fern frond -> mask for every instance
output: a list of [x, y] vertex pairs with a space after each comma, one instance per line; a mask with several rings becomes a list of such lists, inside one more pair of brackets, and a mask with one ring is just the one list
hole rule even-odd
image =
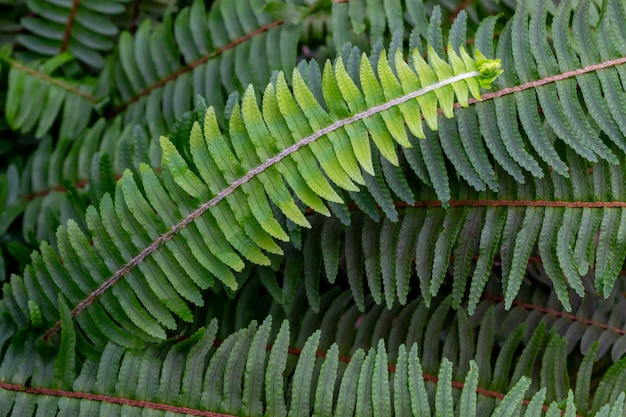
[[[514, 80], [502, 84], [505, 90], [486, 96], [487, 100], [475, 103], [471, 108], [454, 110], [456, 118], [452, 120], [441, 120], [440, 142], [427, 128], [424, 133], [429, 136], [426, 141], [416, 140], [410, 133], [407, 137], [413, 148], [403, 148], [403, 155], [423, 182], [434, 187], [440, 200], [447, 202], [450, 198], [450, 183], [455, 175], [446, 171], [445, 160], [447, 156], [463, 179], [479, 190], [489, 188], [495, 190], [500, 186], [496, 181], [497, 166], [493, 167], [492, 158], [520, 183], [526, 181], [524, 170], [536, 177], [543, 177], [546, 167], [541, 161], [542, 157], [554, 169], [567, 176], [569, 171], [562, 156], [542, 145], [544, 139], [549, 141], [554, 132], [538, 119], [528, 119], [525, 115], [529, 109], [515, 106], [511, 100], [525, 97], [551, 84], [571, 83], [575, 76], [581, 89], [587, 89], [591, 79], [598, 77], [607, 93], [606, 103], [596, 97], [589, 104], [589, 108], [607, 116], [606, 108], [610, 109], [615, 123], [605, 120], [607, 136], [619, 141], [624, 127], [614, 125], [622, 119], [620, 111], [622, 100], [626, 103], [619, 85], [620, 60], [612, 59], [617, 53], [611, 41], [619, 26], [607, 17], [611, 13], [605, 13], [598, 23], [605, 37], [577, 40], [578, 44], [585, 42], [585, 48], [580, 48], [581, 61], [586, 65], [592, 65], [582, 69], [551, 75], [538, 81], [531, 81], [521, 86], [507, 86], [518, 83]], [[365, 186], [374, 198], [375, 203], [382, 207], [392, 220], [397, 217], [386, 188], [391, 188], [393, 192], [407, 202], [412, 203], [411, 191], [403, 184], [403, 175], [394, 174], [394, 168], [383, 157], [378, 172], [374, 162], [366, 165], [369, 173], [382, 172], [389, 185], [378, 190], [380, 183], [364, 173]], [[489, 51], [493, 49], [491, 42], [495, 19], [485, 20], [478, 30], [476, 43], [482, 50]], [[342, 100], [341, 95], [329, 85], [324, 91], [315, 93], [318, 100], [324, 101], [323, 94], [327, 91], [330, 110], [343, 114], [344, 109], [332, 107], [335, 100]], [[508, 29], [498, 44], [506, 60], [510, 47], [511, 37]], [[547, 8], [540, 9], [532, 17], [531, 22], [538, 31]], [[326, 210], [319, 201], [310, 196], [304, 203], [322, 213]], [[576, 21], [582, 24], [590, 16], [583, 7], [576, 10]], [[591, 56], [597, 47], [602, 53], [602, 64], [592, 64]], [[363, 129], [345, 127], [352, 137], [365, 135]], [[521, 9], [514, 21], [519, 25], [527, 19], [525, 9]], [[353, 51], [341, 54], [344, 61], [360, 59]], [[367, 163], [367, 149], [354, 146], [362, 151], [354, 154]], [[539, 149], [538, 154], [526, 149], [526, 138]], [[419, 121], [408, 119], [409, 125], [419, 132]], [[521, 111], [522, 130], [515, 122], [517, 111]], [[608, 2], [606, 7], [619, 11], [619, 4]], [[351, 193], [351, 197], [360, 203], [365, 201], [361, 196]], [[525, 39], [520, 39], [524, 48], [531, 48]], [[509, 63], [512, 74], [516, 72], [513, 64]], [[358, 75], [352, 68], [351, 75], [358, 79]], [[546, 36], [540, 30], [537, 39]], [[368, 213], [374, 212], [370, 203]], [[563, 70], [574, 68], [569, 64]], [[390, 156], [392, 151], [388, 150], [385, 155]], [[395, 62], [391, 60], [390, 65], [394, 68]], [[499, 78], [512, 76], [505, 74]], [[426, 270], [423, 275], [431, 275]], [[301, 71], [306, 71], [301, 64]], [[483, 145], [481, 135], [485, 141]]]
[[5, 107], [5, 119], [12, 130], [19, 130], [23, 134], [34, 132], [36, 138], [41, 138], [49, 133], [54, 123], [61, 119], [58, 135], [65, 140], [74, 138], [87, 127], [99, 101], [95, 96], [96, 92], [96, 80], [90, 76], [78, 81], [52, 75], [60, 68], [74, 58], [68, 53], [62, 53], [41, 63], [36, 61], [32, 63], [25, 64], [11, 58], [0, 56], [0, 58], [8, 62], [10, 66], [8, 77], [8, 88]]
[[215, 1], [207, 11], [203, 1], [195, 0], [190, 7], [184, 8], [173, 18], [168, 14], [162, 23], [153, 27], [147, 19], [132, 36], [128, 31], [121, 34], [117, 49], [117, 59], [103, 76], [115, 86], [115, 106], [113, 115], [123, 115], [124, 123], [139, 123], [147, 126], [151, 136], [157, 137], [171, 130], [175, 120], [191, 109], [197, 96], [203, 96], [214, 107], [221, 121], [225, 104], [223, 91], [234, 92], [249, 84], [259, 87], [264, 86], [274, 70], [290, 71], [295, 66], [299, 33], [299, 26], [271, 16], [262, 10], [260, 2]]
[[[499, 195], [475, 191], [461, 183], [456, 186], [458, 194], [452, 196], [447, 210], [441, 207], [442, 203], [426, 193], [419, 195], [411, 202], [398, 201], [378, 202], [380, 209], [372, 211], [369, 205], [363, 203], [368, 190], [361, 191], [360, 198], [349, 204], [350, 212], [340, 228], [336, 218], [325, 219], [312, 213], [308, 220], [317, 227], [310, 232], [303, 231], [301, 239], [307, 252], [302, 258], [293, 255], [285, 258], [285, 265], [303, 262], [310, 276], [305, 282], [310, 305], [316, 305], [317, 289], [309, 283], [335, 282], [338, 273], [349, 282], [354, 297], [362, 310], [365, 287], [369, 289], [376, 303], [386, 303], [389, 309], [398, 299], [403, 304], [407, 302], [409, 290], [418, 286], [426, 300], [438, 294], [447, 274], [451, 274], [453, 304], [459, 307], [469, 291], [469, 312], [474, 311], [493, 268], [497, 264], [502, 266], [502, 284], [507, 304], [511, 305], [525, 276], [530, 256], [540, 256], [547, 276], [566, 309], [571, 310], [569, 291], [573, 290], [581, 296], [590, 291], [608, 297], [615, 287], [624, 259], [623, 247], [617, 238], [625, 205], [619, 193], [625, 175], [619, 167], [602, 163], [588, 165], [570, 150], [567, 160], [573, 172], [569, 179], [553, 173], [544, 179], [534, 179], [532, 183], [516, 184], [511, 180], [498, 182]], [[332, 245], [326, 244], [319, 230], [334, 229], [337, 237]], [[338, 258], [343, 261], [331, 269], [308, 268], [307, 265], [335, 263]], [[406, 175], [405, 181], [419, 188], [415, 175]], [[585, 281], [595, 282], [595, 289], [583, 286]], [[617, 193], [609, 195], [609, 188]], [[587, 278], [591, 270], [596, 274]]]
[[30, 0], [26, 2], [31, 14], [21, 19], [21, 25], [31, 33], [18, 35], [17, 39], [20, 44], [32, 51], [45, 56], [50, 56], [65, 52], [69, 52], [86, 65], [100, 70], [105, 64], [103, 55], [113, 48], [115, 38], [119, 32], [118, 28], [112, 21], [113, 16], [123, 13], [125, 9], [124, 1], [120, 0], [59, 2], [52, 3], [39, 0]]
[[[279, 74], [275, 88], [271, 83], [265, 91], [262, 113], [251, 89], [245, 94], [241, 109], [236, 104], [230, 118], [230, 134], [233, 150], [225, 143], [212, 108], [207, 111], [203, 130], [197, 122], [191, 132], [190, 149], [194, 165], [192, 169], [169, 140], [162, 138], [164, 172], [162, 181], [146, 164], [142, 166], [140, 183], [127, 171], [116, 188], [114, 201], [108, 194], [102, 198], [99, 212], [92, 206], [87, 211], [87, 223], [92, 235], [88, 239], [74, 221], [56, 233], [63, 265], [55, 259], [48, 244], [42, 246], [42, 256], [34, 254], [33, 260], [39, 267], [25, 271], [24, 282], [59, 288], [72, 304], [81, 304], [72, 314], [79, 315], [86, 306], [100, 307], [102, 303], [92, 304], [105, 292], [111, 303], [107, 308], [120, 324], [131, 318], [133, 332], [122, 331], [126, 343], [136, 344], [130, 340], [164, 338], [163, 327], [176, 327], [171, 311], [187, 322], [192, 318], [187, 303], [202, 304], [198, 289], [214, 285], [213, 276], [233, 290], [237, 285], [231, 270], [240, 271], [244, 265], [242, 258], [262, 265], [270, 263], [267, 253], [283, 253], [273, 239], [289, 239], [274, 218], [269, 201], [276, 205], [286, 217], [297, 224], [306, 225], [305, 218], [279, 175], [283, 176], [303, 201], [320, 201], [319, 196], [335, 201], [342, 201], [316, 166], [317, 160], [331, 180], [343, 187], [358, 190], [352, 180], [361, 181], [352, 148], [341, 148], [336, 141], [346, 134], [341, 128], [364, 122], [376, 129], [375, 145], [392, 151], [387, 157], [396, 160], [391, 133], [385, 128], [404, 112], [416, 112], [420, 107], [432, 112], [442, 100], [451, 114], [454, 94], [477, 94], [478, 78], [493, 76], [488, 63], [481, 63], [478, 69], [470, 58], [449, 65], [433, 54], [430, 59], [437, 69], [431, 69], [419, 55], [412, 54], [417, 67], [427, 74], [422, 82], [409, 67], [401, 77], [405, 84], [404, 93], [395, 77], [397, 97], [383, 95], [367, 56], [361, 60], [361, 84], [369, 83], [370, 94], [363, 97], [339, 59], [334, 72], [327, 72], [327, 81], [337, 82], [349, 105], [361, 112], [345, 119], [326, 113], [311, 93], [300, 71], [294, 70], [294, 96], [288, 88], [284, 76]], [[128, 282], [135, 291], [120, 304], [107, 289], [116, 285], [128, 272]], [[68, 285], [68, 268], [88, 269], [91, 282]], [[38, 299], [45, 320], [55, 317], [56, 300]], [[390, 71], [386, 60], [379, 59], [377, 72]], [[227, 201], [205, 216], [201, 215], [223, 199]], [[245, 153], [253, 143], [258, 156]], [[273, 142], [271, 134], [280, 132], [279, 143]], [[361, 140], [352, 146], [359, 148], [370, 144]], [[296, 105], [296, 100], [307, 112], [308, 120]], [[414, 91], [407, 89], [422, 83], [424, 88]], [[392, 138], [404, 144], [406, 135]], [[295, 175], [294, 162], [303, 173]], [[84, 243], [93, 239], [94, 249]], [[123, 260], [137, 257], [126, 266]], [[258, 185], [264, 185], [267, 195], [262, 192]], [[13, 276], [15, 284], [23, 279]]]
[[[391, 310], [386, 310], [381, 306], [373, 306], [368, 299], [368, 312], [360, 314], [352, 302], [346, 303], [347, 293], [330, 292], [321, 296], [322, 309], [319, 314], [309, 310], [304, 313], [298, 309], [288, 313], [297, 344], [303, 343], [307, 336], [318, 329], [328, 336], [322, 339], [319, 347], [322, 351], [331, 347], [333, 341], [338, 344], [339, 354], [345, 357], [353, 356], [357, 350], [368, 351], [383, 339], [388, 347], [390, 362], [394, 362], [402, 343], [410, 345], [415, 343], [421, 354], [422, 368], [430, 375], [436, 374], [442, 358], [447, 358], [454, 363], [453, 373], [457, 378], [467, 373], [470, 359], [476, 360], [481, 377], [478, 386], [498, 392], [509, 390], [524, 375], [532, 378], [531, 394], [547, 387], [548, 400], [564, 400], [570, 382], [582, 399], [589, 398], [591, 373], [599, 375], [614, 363], [605, 352], [612, 346], [607, 337], [602, 337], [602, 353], [598, 353], [598, 345], [589, 350], [575, 333], [580, 331], [578, 324], [584, 323], [590, 337], [598, 330], [614, 333], [614, 328], [606, 330], [608, 317], [597, 316], [597, 321], [585, 319], [585, 313], [567, 314], [553, 302], [548, 304], [555, 308], [545, 308], [541, 301], [547, 295], [531, 286], [526, 286], [526, 297], [534, 297], [538, 304], [521, 302], [516, 308], [506, 312], [502, 301], [494, 302], [491, 296], [480, 303], [475, 315], [468, 318], [464, 310], [453, 312], [450, 306], [450, 299], [436, 299], [430, 309], [426, 307], [423, 299], [418, 298], [405, 307], [396, 306]], [[570, 367], [558, 365], [559, 359], [569, 357]], [[484, 398], [480, 403], [480, 408], [493, 407]], [[587, 297], [593, 300], [593, 306], [603, 305], [599, 298]], [[303, 303], [304, 294], [300, 293], [294, 305]], [[578, 344], [585, 354], [573, 352]], [[442, 335], [441, 340], [431, 338], [432, 333]], [[619, 298], [609, 305], [619, 308]], [[620, 390], [620, 386], [608, 385], [616, 392]], [[443, 322], [450, 323], [444, 329]], [[616, 364], [616, 370], [622, 365]], [[575, 336], [568, 341], [570, 335]]]
[[422, 0], [407, 2], [392, 0], [356, 0], [354, 1], [334, 1], [332, 7], [332, 34], [336, 49], [340, 50], [346, 42], [362, 45], [367, 40], [372, 46], [378, 42], [386, 43], [394, 36], [400, 36], [404, 41], [408, 38], [412, 46], [422, 49], [424, 45], [432, 45], [439, 54], [443, 52], [442, 34], [439, 28], [443, 26], [449, 29], [448, 37], [455, 48], [466, 43], [465, 36], [467, 31], [472, 38], [481, 22], [481, 17], [491, 15], [505, 15], [508, 19], [515, 11], [510, 4], [490, 2], [463, 3], [426, 1]]

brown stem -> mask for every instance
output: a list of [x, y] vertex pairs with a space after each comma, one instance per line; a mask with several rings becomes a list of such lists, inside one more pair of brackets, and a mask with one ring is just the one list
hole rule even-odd
[[84, 92], [73, 86], [50, 76], [46, 74], [39, 72], [31, 68], [26, 66], [19, 62], [14, 60], [10, 60], [9, 62], [11, 66], [28, 74], [43, 80], [48, 83], [55, 85], [63, 89], [83, 98], [92, 103], [96, 103], [97, 99], [93, 96], [89, 94]]
[[67, 50], [70, 38], [70, 36], [78, 9], [78, 6], [81, 0], [73, 0], [71, 10], [66, 23], [66, 28], [62, 39], [62, 43], [61, 47], [60, 52], [64, 52]]

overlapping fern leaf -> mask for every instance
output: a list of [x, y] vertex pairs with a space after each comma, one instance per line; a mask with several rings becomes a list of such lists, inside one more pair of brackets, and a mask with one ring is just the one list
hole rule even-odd
[[[317, 286], [322, 274], [332, 283], [340, 270], [350, 282], [355, 296], [363, 309], [363, 286], [367, 285], [378, 303], [385, 301], [390, 307], [396, 298], [404, 302], [410, 287], [416, 285], [412, 269], [414, 265], [420, 288], [426, 298], [437, 294], [449, 267], [452, 271], [454, 304], [458, 306], [469, 288], [470, 312], [475, 308], [495, 259], [502, 265], [503, 281], [508, 306], [514, 300], [532, 253], [539, 253], [560, 301], [569, 309], [569, 290], [584, 294], [583, 280], [595, 280], [595, 291], [606, 296], [612, 291], [626, 254], [621, 235], [624, 200], [622, 194], [623, 170], [620, 166], [601, 162], [592, 165], [572, 148], [555, 153], [563, 162], [565, 176], [558, 174], [554, 164], [550, 163], [551, 173], [545, 163], [537, 162], [537, 178], [501, 158], [521, 153], [507, 155], [505, 149], [513, 149], [504, 134], [515, 124], [515, 112], [505, 116], [506, 112], [515, 108], [512, 97], [503, 96], [480, 102], [466, 109], [457, 109], [455, 119], [440, 118], [439, 137], [429, 136], [425, 141], [414, 141], [414, 149], [403, 149], [403, 157], [414, 172], [394, 170], [384, 158], [373, 158], [378, 166], [377, 175], [385, 180], [367, 183], [360, 193], [351, 193], [352, 207], [368, 215], [352, 214], [338, 206], [331, 206], [336, 217], [328, 220], [316, 219], [316, 225], [304, 240], [302, 257], [286, 256], [287, 263], [304, 261], [305, 283], [312, 305], [317, 305]], [[486, 144], [504, 152], [492, 154], [516, 181], [490, 168], [488, 156], [476, 152], [485, 144], [472, 142], [468, 134], [479, 125]], [[601, 25], [608, 39], [617, 32], [606, 31], [610, 14], [623, 12], [620, 4], [606, 2]], [[612, 74], [616, 77], [611, 94], [624, 94], [618, 76], [624, 65], [596, 72], [601, 80]], [[447, 155], [457, 171], [451, 173], [444, 167], [433, 169], [432, 149], [437, 149], [436, 156]], [[444, 211], [435, 197], [424, 190], [426, 185], [445, 192], [442, 204], [449, 203], [453, 208]], [[546, 118], [534, 134], [549, 134], [549, 144], [557, 137], [549, 126], [552, 122]], [[580, 26], [586, 21], [585, 4], [576, 10], [575, 20]], [[503, 132], [487, 130], [496, 119], [508, 126]], [[499, 49], [508, 51], [508, 29], [503, 35]], [[534, 11], [535, 24], [546, 13], [546, 7]], [[527, 13], [521, 5], [515, 22], [522, 22]], [[580, 89], [585, 90], [583, 79], [594, 79], [595, 74], [581, 75]], [[514, 95], [534, 96], [534, 88]], [[561, 20], [567, 9], [563, 5], [558, 10]], [[611, 148], [623, 159], [622, 153], [614, 143]], [[615, 132], [616, 143], [623, 139], [623, 133]], [[604, 108], [604, 120], [611, 112]], [[417, 208], [404, 210], [406, 204]], [[611, 121], [623, 120], [616, 115]], [[579, 25], [578, 33], [586, 33]], [[498, 193], [484, 191], [487, 187]], [[342, 232], [340, 222], [347, 226]], [[595, 138], [609, 138], [603, 134]]]
[[[490, 415], [497, 403], [494, 399], [512, 389], [522, 376], [530, 377], [532, 382], [525, 397], [529, 398], [540, 390], [545, 390], [547, 402], [565, 400], [570, 387], [575, 393], [575, 403], [581, 415], [592, 415], [604, 405], [616, 399], [625, 387], [622, 377], [626, 375], [618, 338], [611, 338], [622, 333], [619, 315], [623, 296], [617, 291], [609, 301], [588, 295], [583, 299], [573, 295], [572, 304], [577, 306], [576, 314], [566, 314], [555, 297], [536, 285], [523, 285], [521, 298], [511, 310], [505, 310], [494, 279], [486, 296], [480, 303], [475, 314], [469, 317], [463, 310], [452, 310], [450, 297], [437, 297], [428, 308], [420, 296], [405, 306], [395, 305], [391, 310], [375, 305], [368, 295], [366, 313], [359, 312], [348, 291], [341, 292], [337, 286], [322, 295], [320, 300], [322, 307], [318, 313], [306, 307], [304, 289], [300, 286], [290, 311], [271, 313], [275, 320], [286, 316], [290, 323], [292, 346], [301, 347], [310, 335], [319, 329], [321, 334], [318, 350], [325, 352], [336, 342], [341, 361], [347, 361], [361, 350], [366, 352], [384, 340], [390, 365], [395, 363], [401, 345], [416, 345], [427, 381], [432, 381], [444, 357], [453, 363], [452, 373], [455, 380], [462, 380], [469, 369], [470, 359], [475, 360], [480, 377], [477, 385], [479, 415]], [[229, 328], [217, 338], [225, 338], [232, 332], [247, 325], [247, 320], [254, 318], [263, 320], [264, 311], [274, 311], [259, 288], [258, 277], [253, 274], [233, 301], [210, 303], [206, 308], [209, 317], [217, 317]], [[428, 393], [433, 400], [434, 388], [427, 382]], [[260, 304], [256, 315], [248, 316]], [[210, 319], [198, 321], [204, 326]], [[234, 328], [226, 323], [237, 322]], [[552, 299], [545, 303], [546, 296]]]

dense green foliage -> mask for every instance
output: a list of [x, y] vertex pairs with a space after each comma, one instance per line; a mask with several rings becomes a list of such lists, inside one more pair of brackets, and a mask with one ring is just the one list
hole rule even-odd
[[242, 0], [192, 1], [0, 0], [0, 282], [0, 416], [58, 415], [419, 416], [626, 416], [626, 290], [623, 269], [626, 249], [626, 5], [620, 0], [431, 1], [427, 0]]

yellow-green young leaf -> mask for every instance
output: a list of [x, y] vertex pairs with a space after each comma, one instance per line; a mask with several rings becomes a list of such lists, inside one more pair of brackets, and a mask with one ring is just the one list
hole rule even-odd
[[[363, 54], [361, 60], [361, 82], [365, 97], [368, 107], [373, 107], [382, 104], [386, 101], [386, 95], [377, 79], [367, 55]], [[390, 133], [394, 140], [404, 147], [412, 147], [408, 139], [404, 125], [401, 112], [395, 106], [380, 113]], [[389, 82], [395, 79], [387, 60], [384, 50], [380, 56], [378, 62], [379, 75], [381, 78], [386, 74]], [[399, 93], [398, 97], [403, 95]], [[383, 72], [379, 71], [383, 68]], [[384, 70], [387, 70], [385, 74]]]
[[[264, 149], [265, 143], [273, 139], [263, 121], [262, 116], [256, 102], [254, 90], [250, 86], [246, 91], [242, 104], [242, 110], [243, 124], [238, 124], [236, 131], [231, 132], [233, 145], [240, 156], [245, 153], [245, 157], [248, 161], [248, 170], [261, 163], [261, 155], [267, 159], [268, 152]], [[310, 224], [295, 202], [276, 168], [272, 167], [257, 177], [267, 191], [270, 198], [290, 220], [301, 226], [309, 228]], [[319, 206], [326, 208], [322, 201], [308, 186], [299, 174], [295, 179], [297, 184], [288, 179], [296, 195], [308, 206], [315, 210]], [[246, 128], [250, 133], [246, 133]]]
[[[131, 321], [146, 332], [159, 339], [164, 339], [166, 336], [162, 326], [169, 328], [175, 328], [175, 320], [167, 310], [154, 296], [144, 281], [132, 273], [128, 275], [127, 282], [123, 280], [118, 284], [119, 290], [114, 287], [113, 292]], [[117, 232], [113, 229], [108, 228], [94, 206], [89, 206], [86, 212], [86, 219], [92, 238], [94, 247], [99, 252], [107, 251], [114, 256], [104, 260], [109, 271], [116, 271], [121, 263], [123, 247], [115, 243]], [[118, 330], [113, 326], [112, 332], [106, 333], [111, 340], [126, 346], [135, 346], [132, 344], [124, 343], [115, 337]], [[94, 308], [94, 317], [106, 317], [103, 311]], [[101, 208], [106, 207], [102, 203], [110, 200], [109, 195], [105, 194], [101, 203]], [[139, 304], [138, 298], [142, 298], [143, 307]], [[80, 325], [84, 331], [88, 327]], [[105, 320], [98, 325], [110, 322]]]
[[[241, 187], [247, 196], [248, 204], [253, 215], [266, 232], [275, 238], [284, 241], [289, 241], [289, 237], [278, 222], [275, 217], [266, 195], [263, 189], [257, 185], [256, 177], [254, 182], [245, 184]], [[231, 167], [235, 166], [239, 168], [237, 175], [228, 180], [231, 183], [245, 174], [238, 161], [232, 153], [226, 142], [217, 140], [214, 146], [209, 145], [208, 148], [215, 151], [214, 158], [216, 162], [220, 160], [224, 170], [228, 169], [224, 162], [229, 160], [221, 155], [230, 155], [235, 162], [227, 165]], [[231, 140], [238, 136], [245, 134], [239, 104], [236, 104], [231, 112], [230, 125], [230, 130]]]
[[[419, 90], [421, 86], [420, 82], [417, 76], [405, 61], [400, 50], [397, 50], [395, 54], [394, 61], [396, 71], [400, 80], [401, 86], [404, 94], [408, 94], [409, 92]], [[407, 102], [400, 106], [400, 108], [405, 118], [407, 125], [412, 133], [418, 138], [425, 139], [421, 117], [422, 115], [418, 99], [415, 99]]]
[[486, 89], [490, 89], [493, 82], [498, 76], [504, 72], [501, 68], [500, 59], [489, 59], [484, 56], [479, 50], [475, 50], [475, 60], [477, 69], [481, 75], [478, 79], [481, 86]]
[[[437, 77], [438, 81], [443, 81], [454, 76], [452, 69], [448, 63], [447, 63], [438, 56], [432, 47], [429, 47], [428, 52], [428, 60], [434, 71], [435, 76]], [[449, 84], [435, 90], [435, 92], [439, 100], [439, 103], [445, 117], [448, 118], [453, 118], [453, 107], [455, 99], [454, 94], [454, 90]]]
[[[282, 254], [282, 249], [276, 244], [272, 238], [258, 223], [250, 211], [250, 207], [244, 199], [241, 193], [234, 193], [226, 197], [227, 204], [221, 204], [222, 210], [217, 210], [213, 212], [217, 218], [219, 216], [224, 218], [226, 222], [218, 221], [218, 225], [235, 248], [251, 261], [264, 265], [269, 265], [270, 261], [261, 251], [262, 249], [272, 253]], [[218, 172], [217, 164], [210, 150], [217, 145], [218, 141], [223, 141], [213, 109], [209, 108], [205, 114], [204, 127], [204, 144], [198, 143], [201, 139], [195, 139], [196, 144], [192, 149], [192, 154], [202, 154], [206, 160], [206, 180], [215, 195], [229, 184], [220, 171]], [[194, 129], [199, 133], [199, 126], [194, 125]]]
[[202, 178], [210, 188], [212, 193], [215, 193], [218, 185], [225, 183], [214, 163], [205, 143], [205, 139], [200, 124], [195, 121], [191, 128], [189, 145], [193, 161], [199, 172]]
[[[354, 82], [348, 73], [340, 57], [335, 64], [335, 75], [340, 90], [343, 97], [353, 114], [357, 114], [366, 110], [366, 104], [363, 96]], [[395, 148], [392, 140], [385, 128], [382, 120], [379, 115], [378, 117], [364, 119], [363, 122], [383, 156], [395, 165], [399, 164]]]
[[[216, 277], [229, 287], [236, 285], [234, 276], [228, 267], [238, 271], [243, 270], [244, 264], [240, 257], [236, 254], [224, 239], [216, 240], [209, 234], [199, 232], [199, 224], [204, 222], [197, 221], [196, 223], [181, 231], [181, 235], [196, 260]], [[146, 195], [157, 215], [169, 225], [177, 222], [178, 209], [172, 200], [163, 198], [166, 192], [152, 168], [145, 164], [141, 164], [140, 169], [142, 176], [142, 181]]]
[[[354, 154], [363, 170], [371, 175], [375, 175], [373, 165], [368, 132], [362, 122], [356, 122], [343, 127], [349, 138]], [[322, 92], [327, 105], [329, 108], [331, 117], [342, 119], [346, 118], [350, 116], [350, 112], [346, 104], [341, 95], [330, 61], [326, 61], [323, 72], [322, 79]]]
[[[465, 64], [466, 70], [468, 72], [478, 71], [475, 61], [472, 58], [462, 46], [460, 49], [461, 57]], [[469, 89], [473, 97], [478, 100], [481, 100], [480, 91], [481, 84], [474, 78], [466, 79]]]
[[[387, 111], [381, 112], [368, 118], [378, 131], [377, 135], [372, 135], [375, 143], [377, 136], [382, 140], [381, 144], [376, 143], [379, 147], [384, 146], [393, 146], [392, 138], [399, 142], [403, 142], [407, 147], [408, 141], [404, 127], [404, 123], [398, 123], [398, 119], [402, 120], [397, 108], [392, 108]], [[361, 57], [361, 65], [359, 69], [359, 76], [361, 80], [361, 86], [367, 107], [370, 108], [383, 104], [385, 100], [382, 90], [367, 55], [363, 54]]]
[[167, 167], [177, 184], [193, 197], [201, 200], [208, 199], [208, 190], [206, 185], [191, 171], [186, 163], [171, 141], [166, 137], [162, 136], [160, 139], [161, 148], [163, 153], [162, 158], [162, 164]]
[[[466, 79], [468, 80], [463, 80], [453, 83], [452, 86], [455, 92], [458, 102], [464, 107], [468, 107], [469, 90], [468, 85], [470, 81], [474, 81], [477, 85], [477, 82], [473, 79]], [[468, 72], [466, 68], [465, 64], [461, 58], [457, 55], [450, 43], [447, 47], [448, 56], [454, 75], [458, 75], [463, 73]]]
[[[283, 73], [279, 73], [276, 84], [276, 96], [280, 112], [283, 116], [290, 130], [296, 139], [306, 138], [312, 131], [311, 127], [291, 93]], [[339, 163], [332, 147], [322, 145], [318, 140], [309, 145], [313, 153], [329, 178], [339, 186], [347, 190], [354, 191], [360, 190], [352, 181]]]
[[[411, 148], [412, 146], [408, 139], [404, 125], [404, 119], [409, 127], [417, 123], [421, 124], [421, 120], [419, 112], [411, 111], [410, 107], [407, 103], [403, 103], [398, 106], [401, 114], [397, 110], [394, 112], [383, 112], [383, 118], [387, 113], [387, 119], [394, 123], [392, 133], [397, 142], [405, 148]], [[404, 94], [399, 81], [394, 74], [391, 68], [385, 51], [383, 49], [378, 61], [378, 74], [380, 78], [383, 93], [387, 101], [400, 97]]]
[[[417, 98], [423, 113], [425, 121], [430, 129], [434, 131], [437, 130], [438, 101], [438, 97], [435, 92], [430, 92]], [[432, 70], [421, 56], [418, 50], [414, 50], [411, 56], [414, 68], [416, 69], [420, 77], [421, 87], [426, 87], [437, 82], [436, 76]]]
[[[293, 89], [295, 98], [302, 109], [312, 127], [315, 131], [319, 130], [332, 124], [332, 120], [317, 101], [297, 69], [293, 71]], [[352, 180], [360, 184], [364, 184], [364, 180], [351, 146], [345, 131], [339, 129], [328, 133], [328, 139], [323, 138], [317, 139], [321, 146], [328, 146], [328, 141], [332, 146], [342, 167]]]
[[[302, 173], [303, 178], [315, 193], [327, 200], [339, 203], [344, 203], [341, 198], [332, 187], [320, 170], [312, 151], [306, 147], [290, 155], [295, 163], [295, 167], [290, 164], [287, 157], [281, 165], [290, 168], [290, 174], [285, 176], [288, 178], [292, 175], [293, 171]], [[289, 134], [290, 130], [280, 111], [277, 98], [276, 93], [272, 84], [268, 84], [264, 94], [262, 103], [263, 107], [263, 114], [266, 124], [272, 135], [277, 141], [280, 147], [285, 149], [294, 144], [293, 137]], [[319, 212], [330, 215], [329, 210]]]
[[[190, 323], [193, 319], [193, 313], [181, 295], [186, 292], [184, 288], [193, 288], [197, 291], [194, 285], [187, 280], [189, 279], [176, 262], [166, 251], [154, 252], [152, 257], [144, 260], [138, 267], [142, 274], [151, 278], [146, 280], [158, 299], [181, 318]], [[102, 219], [110, 223], [104, 225], [109, 229], [115, 229], [116, 223], [121, 225], [124, 230], [118, 230], [118, 239], [125, 247], [128, 254], [137, 253], [139, 248], [147, 246], [148, 241], [145, 236], [141, 235], [125, 205], [121, 189], [118, 182], [114, 204], [115, 213], [118, 215], [116, 220], [105, 215]], [[178, 275], [183, 275], [187, 283], [183, 284], [179, 279]], [[189, 299], [198, 297], [202, 303], [199, 293], [195, 296], [187, 294]], [[100, 214], [110, 213], [107, 209]]]
[[[154, 258], [170, 282], [183, 297], [197, 305], [203, 305], [203, 298], [196, 287], [206, 289], [213, 280], [205, 280], [206, 271], [193, 257], [188, 251], [184, 251], [182, 246], [166, 244], [162, 251], [155, 254]], [[122, 223], [133, 224], [131, 216], [144, 228], [145, 234], [135, 225], [130, 226], [135, 230], [134, 235], [143, 237], [143, 246], [150, 240], [154, 241], [156, 237], [153, 232], [154, 227], [162, 226], [158, 229], [164, 230], [162, 223], [155, 215], [153, 208], [149, 205], [143, 196], [128, 170], [120, 182], [123, 195], [129, 215], [124, 216]]]

